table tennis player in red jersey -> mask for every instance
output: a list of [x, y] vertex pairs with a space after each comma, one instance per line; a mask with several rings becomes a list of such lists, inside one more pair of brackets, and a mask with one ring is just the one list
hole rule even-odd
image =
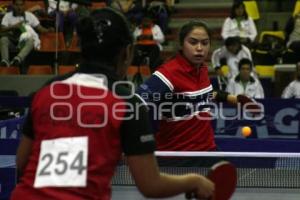
[[179, 35], [180, 50], [174, 58], [161, 65], [153, 74], [149, 79], [138, 88], [137, 92], [147, 103], [150, 110], [156, 110], [152, 114], [151, 118], [156, 119], [163, 115], [160, 119], [156, 136], [157, 146], [157, 150], [166, 151], [212, 151], [216, 150], [216, 146], [214, 138], [214, 131], [211, 124], [210, 106], [212, 102], [228, 102], [234, 104], [238, 102], [245, 103], [251, 100], [243, 95], [235, 96], [222, 91], [214, 92], [208, 75], [208, 67], [205, 62], [209, 52], [211, 41], [209, 30], [206, 24], [201, 21], [190, 21], [181, 28]]
[[166, 197], [184, 193], [195, 193], [199, 199], [206, 199], [213, 195], [214, 185], [209, 179], [197, 174], [171, 175], [160, 173], [154, 155], [155, 143], [153, 135], [150, 130], [147, 108], [138, 95], [132, 95], [129, 89], [120, 84], [115, 84], [119, 80], [123, 79], [127, 68], [131, 61], [133, 49], [133, 39], [128, 25], [123, 15], [108, 8], [93, 11], [89, 17], [81, 19], [77, 28], [81, 43], [81, 49], [83, 60], [78, 71], [62, 77], [58, 77], [35, 93], [33, 97], [27, 120], [24, 126], [23, 135], [17, 153], [17, 167], [20, 178], [18, 183], [11, 196], [11, 200], [59, 200], [106, 200], [111, 199], [111, 180], [120, 157], [124, 153], [132, 175], [139, 190], [147, 197]]

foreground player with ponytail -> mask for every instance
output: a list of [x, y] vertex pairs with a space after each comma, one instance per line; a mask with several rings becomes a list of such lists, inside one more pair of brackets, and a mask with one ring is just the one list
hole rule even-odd
[[132, 45], [133, 41], [128, 24], [121, 14], [108, 8], [93, 11], [89, 17], [82, 19], [78, 27], [78, 34], [80, 38], [83, 61], [80, 65], [79, 70], [66, 76], [57, 78], [39, 90], [33, 97], [27, 120], [24, 126], [23, 135], [17, 154], [17, 166], [20, 178], [11, 198], [15, 200], [23, 199], [38, 200], [42, 199], [83, 200], [93, 199], [102, 200], [111, 199], [111, 180], [118, 162], [124, 152], [132, 175], [139, 190], [147, 197], [166, 197], [188, 192], [193, 192], [201, 199], [210, 197], [213, 193], [214, 187], [213, 183], [203, 176], [195, 174], [177, 175], [160, 174], [154, 154], [155, 144], [154, 138], [149, 126], [147, 109], [138, 95], [131, 95], [127, 88], [117, 83], [124, 78], [126, 70], [132, 59]]

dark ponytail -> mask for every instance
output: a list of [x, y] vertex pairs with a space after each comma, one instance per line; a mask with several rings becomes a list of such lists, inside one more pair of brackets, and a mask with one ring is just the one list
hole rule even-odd
[[77, 32], [80, 38], [80, 41], [82, 54], [85, 59], [102, 61], [110, 63], [114, 62], [116, 55], [118, 55], [121, 49], [125, 47], [129, 44], [133, 43], [133, 39], [132, 34], [130, 30], [129, 25], [125, 17], [119, 12], [110, 8], [105, 8], [93, 11], [89, 16], [81, 19], [77, 25]]

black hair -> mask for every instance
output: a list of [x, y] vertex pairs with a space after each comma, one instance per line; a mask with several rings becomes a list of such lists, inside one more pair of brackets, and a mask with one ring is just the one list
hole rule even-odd
[[77, 32], [79, 36], [80, 40], [81, 51], [82, 55], [85, 60], [89, 60], [100, 61], [108, 63], [114, 63], [116, 56], [120, 53], [121, 49], [128, 45], [133, 43], [133, 37], [128, 22], [124, 16], [124, 15], [117, 11], [110, 8], [104, 8], [95, 10], [87, 17], [81, 18], [77, 24]]
[[204, 28], [208, 35], [210, 40], [211, 40], [211, 33], [206, 23], [202, 21], [198, 20], [193, 20], [188, 22], [182, 26], [179, 32], [179, 41], [180, 45], [183, 45], [185, 37], [193, 30], [197, 27], [201, 27]]
[[226, 38], [224, 43], [226, 47], [234, 45], [241, 45], [240, 38], [238, 37], [230, 37]]
[[[17, 0], [12, 0], [12, 3], [15, 4]], [[18, 0], [21, 1], [24, 3], [25, 3], [25, 0]]]
[[250, 70], [252, 70], [253, 66], [253, 65], [252, 61], [247, 58], [242, 58], [239, 62], [238, 67], [240, 71], [242, 66], [247, 64], [248, 65], [250, 66]]
[[[20, 1], [24, 4], [23, 5], [25, 4], [25, 0], [12, 0], [13, 7], [12, 8], [12, 12], [14, 17], [17, 17], [17, 15], [15, 7], [16, 1]], [[25, 22], [26, 20], [25, 12], [23, 9], [23, 12], [19, 14], [19, 16], [23, 16]]]
[[299, 71], [300, 69], [300, 61], [296, 63], [296, 71]]
[[232, 19], [236, 18], [237, 17], [236, 14], [235, 10], [239, 7], [242, 6], [244, 9], [244, 13], [243, 15], [244, 19], [248, 19], [248, 14], [247, 12], [244, 4], [243, 1], [235, 1], [232, 6], [231, 8], [230, 17]]

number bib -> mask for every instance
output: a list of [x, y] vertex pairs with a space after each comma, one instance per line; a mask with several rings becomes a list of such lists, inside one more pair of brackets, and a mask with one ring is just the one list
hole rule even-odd
[[52, 186], [59, 187], [85, 187], [87, 180], [87, 167], [88, 145], [88, 137], [75, 137], [61, 138], [49, 140], [42, 141], [41, 146], [40, 154], [35, 178], [34, 187], [37, 188]]

